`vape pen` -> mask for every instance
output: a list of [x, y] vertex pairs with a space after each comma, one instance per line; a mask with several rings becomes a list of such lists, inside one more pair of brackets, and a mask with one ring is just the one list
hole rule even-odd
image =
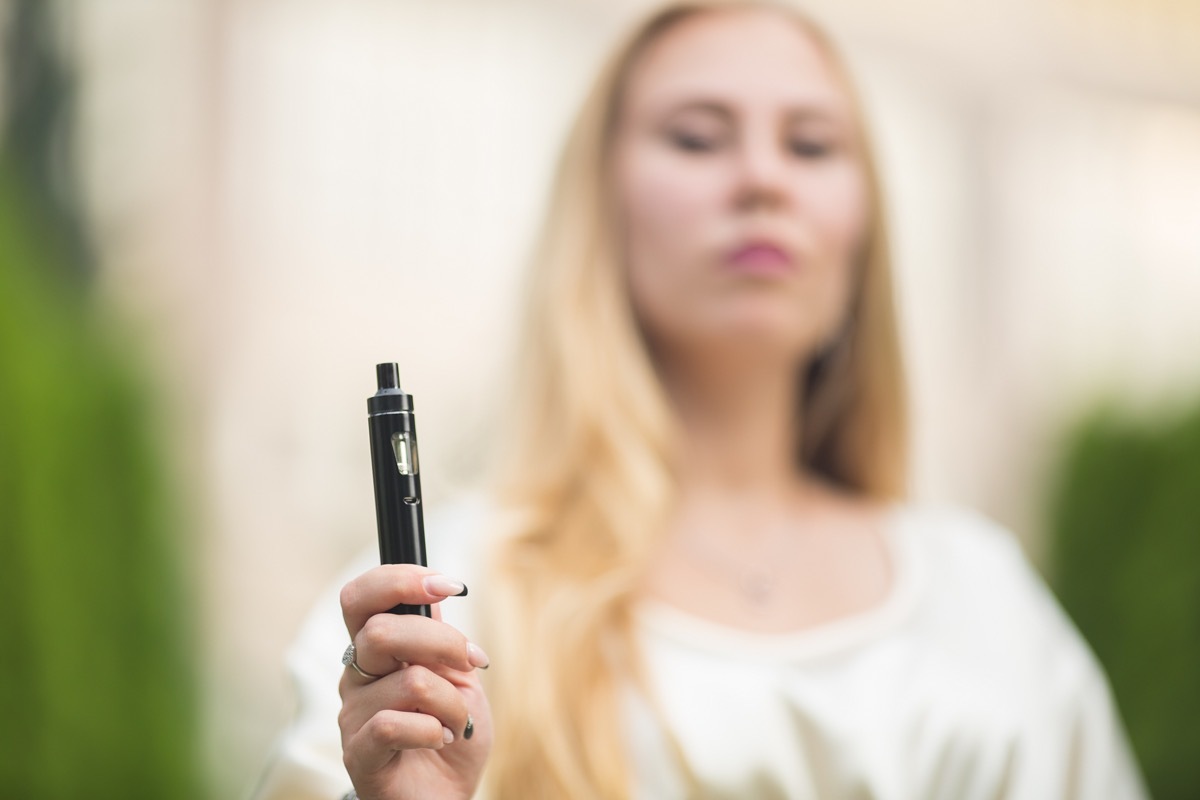
[[[427, 565], [425, 548], [416, 432], [412, 397], [400, 388], [397, 363], [383, 363], [376, 366], [378, 392], [367, 400], [370, 443], [381, 563]], [[392, 613], [431, 616], [430, 606], [401, 604], [391, 609]]]

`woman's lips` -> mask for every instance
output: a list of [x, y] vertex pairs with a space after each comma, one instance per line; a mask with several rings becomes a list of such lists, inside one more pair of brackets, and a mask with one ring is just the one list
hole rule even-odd
[[778, 275], [793, 271], [796, 265], [791, 256], [786, 250], [773, 244], [756, 242], [743, 245], [730, 252], [726, 260], [727, 265], [734, 271], [752, 275]]

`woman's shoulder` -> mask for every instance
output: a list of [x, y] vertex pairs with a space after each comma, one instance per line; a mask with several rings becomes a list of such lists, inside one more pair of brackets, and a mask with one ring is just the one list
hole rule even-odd
[[895, 507], [899, 523], [921, 539], [926, 550], [943, 558], [964, 562], [1023, 559], [1020, 546], [1014, 533], [994, 520], [971, 508], [947, 503], [911, 502]]
[[1093, 670], [1095, 658], [1012, 531], [974, 510], [949, 505], [912, 505], [901, 508], [898, 529], [920, 580], [920, 620], [954, 643], [949, 647], [961, 655], [972, 653], [984, 662], [1021, 670]]
[[1006, 606], [1020, 599], [1030, 600], [1045, 591], [1044, 584], [1017, 537], [1012, 531], [977, 511], [965, 507], [942, 504], [910, 504], [897, 509], [896, 533], [920, 563], [925, 581], [934, 588], [942, 588], [957, 595], [991, 599]]
[[1024, 742], [1024, 765], [1014, 779], [1015, 797], [1040, 794], [1031, 788], [1044, 777], [1059, 775], [1067, 750], [1076, 754], [1073, 766], [1082, 770], [1080, 796], [1144, 797], [1103, 670], [1094, 655], [1010, 530], [977, 512], [964, 508], [925, 505], [902, 507], [896, 531], [909, 553], [920, 582], [919, 600], [908, 629], [924, 670], [944, 692], [954, 697], [958, 711], [970, 714], [977, 727], [988, 721], [1012, 740]]

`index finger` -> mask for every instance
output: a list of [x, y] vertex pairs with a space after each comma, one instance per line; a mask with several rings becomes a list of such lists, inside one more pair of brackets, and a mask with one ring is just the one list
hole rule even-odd
[[340, 597], [344, 621], [352, 639], [370, 617], [387, 611], [399, 604], [422, 605], [440, 603], [445, 597], [466, 595], [467, 589], [464, 584], [426, 567], [406, 564], [376, 566], [343, 586]]

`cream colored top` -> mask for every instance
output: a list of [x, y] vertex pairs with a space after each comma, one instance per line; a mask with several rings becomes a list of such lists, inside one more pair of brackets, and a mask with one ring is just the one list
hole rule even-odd
[[[1006, 531], [971, 513], [953, 509], [903, 506], [892, 511], [885, 531], [897, 577], [886, 601], [869, 611], [791, 635], [760, 635], [709, 622], [657, 602], [643, 602], [637, 616], [651, 683], [669, 725], [708, 798], [930, 800], [1052, 800], [1138, 800], [1146, 796], [1103, 675], [1088, 648]], [[301, 713], [279, 740], [277, 756], [257, 795], [260, 800], [334, 799], [350, 788], [341, 761], [338, 727], [340, 656], [347, 640], [336, 597], [342, 579], [318, 602], [287, 660], [298, 689]], [[626, 723], [638, 800], [683, 798], [686, 790], [657, 724], [645, 705], [632, 691], [626, 702]], [[472, 501], [446, 512], [428, 524], [431, 567], [472, 583], [472, 532], [482, 529], [487, 506]], [[443, 603], [444, 619], [470, 635], [471, 596]], [[345, 580], [375, 563], [371, 552], [345, 574]]]

